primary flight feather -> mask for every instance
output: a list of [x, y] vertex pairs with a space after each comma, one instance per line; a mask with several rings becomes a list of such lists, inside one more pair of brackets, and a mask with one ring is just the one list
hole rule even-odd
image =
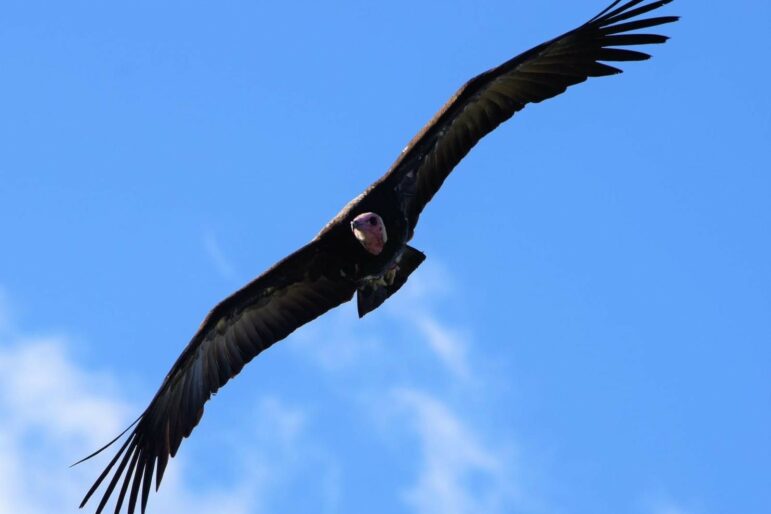
[[359, 317], [377, 308], [402, 286], [426, 256], [408, 245], [420, 214], [452, 170], [480, 139], [527, 105], [556, 96], [571, 86], [592, 77], [622, 73], [606, 62], [647, 60], [650, 55], [624, 47], [663, 43], [668, 37], [636, 31], [676, 21], [676, 16], [639, 17], [672, 1], [630, 0], [622, 5], [619, 0], [579, 27], [530, 50], [469, 80], [410, 142], [387, 173], [346, 206], [312, 241], [287, 257], [214, 307], [170, 370], [148, 407], [124, 433], [85, 459], [95, 456], [131, 430], [124, 443], [87, 493], [80, 506], [84, 506], [102, 483], [107, 485], [96, 511], [101, 514], [109, 498], [117, 491], [116, 514], [127, 500], [128, 513], [134, 513], [138, 500], [144, 514], [153, 480], [157, 490], [170, 457], [174, 457], [181, 443], [195, 428], [210, 397], [259, 353], [304, 324], [357, 295]]

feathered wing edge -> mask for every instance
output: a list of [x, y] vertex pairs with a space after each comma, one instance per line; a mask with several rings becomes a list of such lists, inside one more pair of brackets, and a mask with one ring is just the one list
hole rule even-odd
[[650, 54], [618, 47], [665, 43], [669, 38], [661, 35], [628, 32], [673, 22], [679, 19], [676, 15], [630, 20], [668, 4], [673, 0], [659, 0], [642, 5], [647, 0], [632, 0], [622, 4], [617, 0], [589, 21], [575, 29], [531, 49], [473, 78], [463, 85], [433, 118], [411, 141], [377, 186], [394, 187], [402, 194], [405, 210], [414, 227], [421, 211], [438, 190], [451, 171], [479, 140], [528, 104], [540, 102], [561, 94], [570, 86], [583, 82], [588, 78], [618, 74], [621, 70], [604, 62], [648, 60]]
[[71, 468], [86, 461], [94, 457], [111, 446], [122, 437], [133, 427], [142, 419], [142, 415], [141, 415], [135, 420], [125, 429], [112, 440], [103, 446], [87, 456], [70, 465]]
[[352, 297], [357, 286], [341, 276], [339, 260], [325, 250], [326, 246], [322, 241], [314, 240], [226, 299], [213, 309], [174, 365], [148, 407], [139, 418], [116, 438], [78, 463], [94, 457], [116, 442], [130, 430], [130, 434], [86, 494], [80, 506], [82, 508], [112, 473], [96, 512], [101, 513], [118, 485], [122, 481], [114, 511], [119, 514], [128, 493], [128, 513], [133, 514], [141, 491], [141, 512], [145, 512], [154, 474], [157, 491], [170, 457], [174, 457], [183, 439], [188, 437], [201, 418], [205, 402], [255, 356], [299, 327]]

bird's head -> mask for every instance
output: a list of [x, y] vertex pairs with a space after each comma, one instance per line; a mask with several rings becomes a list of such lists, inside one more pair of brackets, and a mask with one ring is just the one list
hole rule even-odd
[[379, 255], [382, 251], [387, 241], [387, 234], [384, 222], [380, 216], [372, 212], [368, 212], [356, 216], [351, 222], [351, 228], [353, 233], [356, 238], [368, 252], [374, 255]]

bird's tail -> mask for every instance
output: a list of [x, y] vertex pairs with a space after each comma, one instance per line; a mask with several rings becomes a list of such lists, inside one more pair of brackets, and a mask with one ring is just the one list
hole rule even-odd
[[365, 282], [358, 287], [357, 294], [357, 301], [358, 313], [360, 318], [378, 307], [389, 297], [405, 284], [408, 277], [426, 258], [425, 254], [407, 245], [392, 271], [387, 272], [382, 279]]

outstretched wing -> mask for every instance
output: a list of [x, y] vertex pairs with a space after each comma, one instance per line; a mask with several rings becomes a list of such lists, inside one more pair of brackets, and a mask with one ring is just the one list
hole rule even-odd
[[676, 21], [679, 17], [669, 16], [630, 20], [663, 6], [672, 0], [659, 0], [642, 5], [646, 0], [631, 0], [618, 7], [621, 0], [617, 0], [598, 15], [580, 27], [530, 50], [469, 80], [412, 140], [388, 172], [374, 187], [394, 187], [401, 195], [403, 209], [413, 228], [423, 209], [438, 190], [451, 171], [479, 140], [528, 104], [540, 102], [560, 94], [570, 86], [584, 81], [589, 77], [612, 75], [622, 71], [603, 62], [646, 60], [650, 55], [622, 47], [662, 43], [668, 40], [666, 36], [630, 32]]
[[[211, 311], [169, 372], [149, 406], [135, 423], [130, 435], [88, 492], [80, 506], [84, 505], [115, 468], [97, 510], [101, 512], [118, 484], [122, 482], [115, 510], [119, 512], [129, 489], [128, 512], [133, 513], [141, 490], [141, 509], [144, 513], [154, 473], [157, 490], [169, 458], [175, 455], [183, 438], [188, 437], [201, 418], [207, 400], [255, 356], [299, 327], [334, 307], [351, 299], [356, 285], [342, 277], [340, 263], [324, 249], [324, 241], [317, 239], [283, 260], [240, 290], [223, 301]], [[89, 459], [112, 444], [114, 441], [83, 460]]]

